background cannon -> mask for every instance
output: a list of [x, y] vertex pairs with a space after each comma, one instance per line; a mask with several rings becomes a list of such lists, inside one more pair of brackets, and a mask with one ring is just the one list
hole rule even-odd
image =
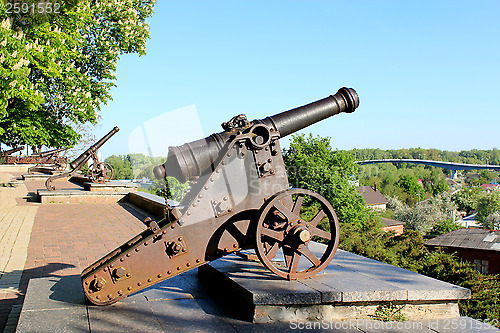
[[0, 163], [5, 164], [18, 164], [19, 157], [15, 156], [11, 156], [11, 155], [24, 149], [24, 146], [18, 146], [20, 147], [13, 148], [8, 150], [0, 151]]
[[[147, 229], [87, 268], [81, 274], [84, 291], [88, 300], [97, 305], [107, 305], [154, 284], [192, 269], [231, 253], [243, 250], [254, 249], [262, 264], [278, 275], [289, 280], [311, 277], [319, 272], [329, 264], [337, 249], [339, 238], [339, 222], [330, 203], [319, 194], [306, 189], [290, 189], [278, 139], [340, 112], [353, 112], [359, 105], [358, 96], [353, 89], [341, 88], [336, 94], [313, 103], [260, 120], [248, 121], [244, 115], [238, 115], [222, 125], [224, 132], [214, 134], [206, 138], [176, 147], [170, 147], [167, 161], [154, 169], [157, 177], [173, 176], [182, 181], [191, 180], [191, 189], [176, 207], [166, 206], [165, 218], [157, 222], [146, 219]], [[320, 253], [308, 246], [315, 241], [323, 242]]]
[[67, 157], [61, 157], [58, 155], [62, 152], [66, 152], [68, 148], [58, 148], [50, 150], [31, 155], [38, 165], [28, 168], [28, 173], [31, 174], [35, 172], [51, 173], [56, 170], [59, 171], [66, 169], [67, 165]]
[[5, 157], [17, 152], [18, 152], [24, 149], [24, 146], [21, 146], [7, 150], [1, 151], [0, 153], [0, 157]]
[[119, 131], [119, 127], [114, 127], [113, 129], [79, 156], [72, 162], [69, 164], [72, 170], [61, 174], [50, 177], [46, 180], [45, 185], [48, 190], [55, 190], [55, 187], [51, 184], [54, 179], [67, 178], [74, 176], [92, 157], [93, 163], [88, 169], [87, 175], [92, 182], [103, 183], [112, 179], [113, 175], [113, 168], [108, 163], [100, 162], [97, 156], [97, 151], [115, 134]]

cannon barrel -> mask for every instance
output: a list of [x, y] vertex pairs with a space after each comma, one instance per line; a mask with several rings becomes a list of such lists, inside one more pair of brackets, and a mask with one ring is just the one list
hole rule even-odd
[[18, 146], [20, 147], [13, 148], [9, 150], [7, 150], [0, 152], [0, 155], [3, 156], [7, 156], [14, 153], [18, 152], [24, 149], [24, 146]]
[[52, 154], [56, 154], [61, 152], [67, 150], [67, 148], [57, 148], [55, 149], [50, 150], [42, 152], [38, 153], [40, 154], [35, 154], [42, 158], [46, 157]]
[[[154, 173], [156, 178], [161, 179], [167, 176], [172, 176], [182, 182], [198, 177], [208, 171], [217, 158], [221, 149], [229, 139], [233, 133], [227, 131], [222, 133], [213, 134], [206, 138], [181, 145], [182, 146], [169, 147], [167, 159], [165, 163], [154, 168]], [[279, 132], [281, 137], [291, 134], [315, 123], [337, 114], [344, 112], [349, 113], [353, 112], [359, 105], [359, 99], [357, 94], [354, 89], [345, 87], [338, 90], [336, 94], [297, 108], [258, 120], [254, 120], [253, 123], [261, 123], [273, 128]]]
[[83, 163], [89, 159], [91, 157], [92, 153], [94, 153], [102, 146], [115, 134], [119, 131], [119, 129], [116, 125], [112, 130], [103, 137], [97, 142], [90, 147], [83, 153], [79, 156], [72, 162], [70, 164], [71, 168], [74, 169], [79, 165]]

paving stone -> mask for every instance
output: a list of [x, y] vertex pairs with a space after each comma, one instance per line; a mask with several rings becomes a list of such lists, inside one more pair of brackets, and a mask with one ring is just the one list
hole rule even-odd
[[85, 307], [85, 300], [81, 283], [80, 275], [74, 275], [72, 276], [52, 277], [31, 279], [29, 283], [27, 293], [31, 296], [26, 298], [23, 307], [23, 311], [28, 310], [46, 310], [70, 308], [76, 308]]
[[189, 299], [198, 298], [202, 296], [202, 292], [198, 288], [188, 281], [188, 280], [184, 275], [179, 275], [164, 281], [149, 288], [140, 292], [148, 301], [170, 300], [175, 299]]
[[121, 301], [109, 306], [88, 306], [89, 323], [91, 332], [115, 332], [119, 333], [126, 332], [164, 332], [147, 301], [144, 296], [137, 296], [133, 299], [129, 297], [126, 301]]
[[17, 327], [16, 333], [31, 332], [89, 332], [89, 328], [86, 307], [74, 307], [72, 308], [63, 308], [47, 310], [34, 310], [22, 311]]
[[169, 300], [158, 302], [148, 302], [165, 332], [187, 332], [191, 333], [200, 332], [236, 332], [236, 330], [220, 316], [210, 304], [205, 299], [181, 299], [177, 300]]

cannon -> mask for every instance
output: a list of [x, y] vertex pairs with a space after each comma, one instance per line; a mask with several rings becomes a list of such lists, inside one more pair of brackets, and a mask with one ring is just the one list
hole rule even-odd
[[28, 173], [33, 174], [34, 172], [51, 173], [54, 171], [61, 171], [65, 169], [67, 165], [67, 157], [59, 157], [60, 152], [65, 152], [68, 148], [57, 148], [55, 149], [49, 150], [35, 154], [32, 154], [33, 160], [36, 160], [37, 164], [35, 166], [28, 168]]
[[[339, 240], [339, 222], [331, 204], [319, 194], [306, 189], [290, 188], [278, 139], [324, 119], [342, 112], [351, 113], [359, 106], [359, 98], [352, 88], [340, 88], [337, 93], [307, 105], [259, 120], [248, 121], [245, 115], [238, 115], [222, 125], [224, 131], [199, 140], [175, 147], [170, 147], [166, 162], [153, 170], [157, 178], [174, 177], [183, 182], [190, 181], [190, 189], [178, 206], [169, 206], [166, 201], [165, 217], [158, 222], [146, 218], [147, 229], [85, 269], [81, 274], [83, 288], [87, 299], [95, 305], [108, 305], [152, 285], [200, 266], [234, 252], [253, 249], [263, 265], [284, 279], [291, 280], [312, 277], [328, 265], [336, 252]], [[313, 252], [308, 246], [315, 241], [324, 242], [323, 253]]]
[[13, 148], [9, 150], [1, 151], [0, 153], [0, 157], [6, 157], [12, 154], [20, 151], [24, 149], [24, 146], [18, 146], [20, 147]]
[[116, 126], [97, 142], [91, 146], [73, 161], [70, 164], [71, 170], [67, 172], [52, 176], [46, 180], [45, 185], [48, 190], [55, 190], [56, 188], [52, 184], [53, 179], [68, 178], [75, 176], [86, 163], [92, 158], [93, 164], [88, 169], [87, 175], [92, 182], [100, 183], [104, 183], [112, 179], [114, 173], [113, 169], [108, 163], [100, 162], [97, 157], [97, 151], [115, 134], [120, 130]]

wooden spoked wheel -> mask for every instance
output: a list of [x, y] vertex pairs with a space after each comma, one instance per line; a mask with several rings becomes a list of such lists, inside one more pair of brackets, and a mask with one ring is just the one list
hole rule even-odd
[[108, 163], [104, 163], [102, 162], [100, 163], [91, 165], [89, 168], [90, 174], [89, 174], [91, 181], [98, 183], [104, 183], [110, 181], [113, 177], [114, 171], [112, 167]]
[[[274, 195], [261, 209], [256, 227], [256, 253], [263, 265], [279, 276], [289, 280], [308, 278], [322, 271], [331, 261], [337, 249], [339, 240], [339, 223], [334, 210], [330, 203], [320, 195], [312, 191], [301, 189], [291, 189]], [[315, 247], [323, 249], [323, 253], [317, 254], [310, 250], [311, 241], [318, 241], [326, 244], [326, 248], [322, 247]]]

